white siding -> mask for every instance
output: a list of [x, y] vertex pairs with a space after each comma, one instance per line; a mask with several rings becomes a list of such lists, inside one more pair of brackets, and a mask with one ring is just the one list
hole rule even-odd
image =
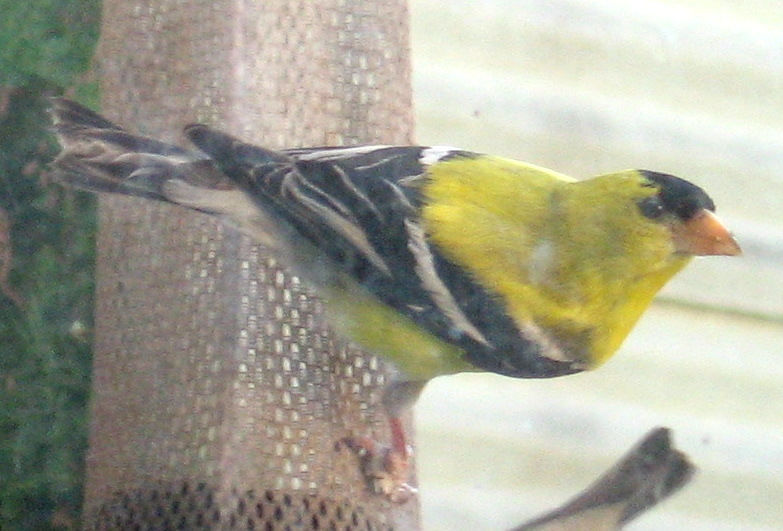
[[684, 492], [630, 527], [635, 530], [671, 529], [742, 530], [783, 529], [783, 190], [783, 4], [772, 1], [733, 2], [727, 1], [518, 0], [412, 0], [414, 73], [419, 143], [449, 145], [521, 159], [581, 178], [632, 167], [669, 172], [689, 179], [707, 188], [746, 251], [743, 259], [701, 258], [671, 284], [614, 360], [596, 373], [546, 382], [515, 381], [483, 374], [446, 378], [432, 384], [418, 406], [418, 458], [426, 530], [502, 529], [563, 501], [588, 483], [654, 424], [672, 426], [678, 441], [700, 468], [700, 474]]

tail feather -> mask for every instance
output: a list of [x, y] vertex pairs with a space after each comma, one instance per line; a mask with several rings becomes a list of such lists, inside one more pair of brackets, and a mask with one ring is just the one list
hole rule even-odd
[[56, 97], [50, 110], [54, 124], [53, 129], [63, 149], [52, 164], [55, 178], [69, 186], [95, 192], [118, 193], [172, 202], [166, 193], [170, 181], [178, 179], [199, 187], [218, 190], [231, 190], [233, 186], [225, 176], [201, 153], [139, 135], [132, 134], [80, 104]]
[[163, 184], [170, 179], [168, 170], [164, 167], [135, 166], [126, 164], [116, 160], [103, 163], [95, 158], [87, 158], [82, 153], [74, 152], [65, 152], [56, 159], [53, 164], [55, 178], [71, 187], [89, 191], [130, 195], [163, 201], [167, 201], [163, 193]]
[[68, 99], [55, 97], [51, 99], [52, 104], [50, 111], [55, 126], [68, 125], [90, 127], [101, 129], [113, 129], [123, 131], [120, 127], [112, 123], [100, 115], [81, 105]]

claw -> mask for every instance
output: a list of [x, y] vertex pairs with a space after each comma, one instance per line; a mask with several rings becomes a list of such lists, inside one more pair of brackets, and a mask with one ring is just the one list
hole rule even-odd
[[400, 416], [416, 399], [427, 381], [393, 381], [384, 392], [383, 401], [388, 420], [392, 442], [388, 448], [369, 437], [350, 437], [344, 440], [347, 446], [359, 455], [363, 474], [374, 492], [386, 496], [391, 502], [401, 504], [406, 502], [418, 494], [418, 489], [408, 483], [412, 462], [412, 448], [408, 445], [405, 430]]
[[406, 444], [402, 452], [392, 447], [386, 447], [369, 437], [353, 437], [345, 439], [346, 445], [360, 456], [362, 471], [374, 493], [383, 495], [395, 504], [404, 504], [418, 493], [418, 489], [407, 482], [410, 472], [412, 449]]

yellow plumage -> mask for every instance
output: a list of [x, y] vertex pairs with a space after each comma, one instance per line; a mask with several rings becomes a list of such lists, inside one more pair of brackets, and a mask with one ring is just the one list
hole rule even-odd
[[468, 270], [483, 284], [503, 298], [509, 312], [517, 322], [534, 322], [566, 343], [590, 366], [602, 363], [615, 351], [663, 284], [688, 263], [688, 256], [676, 255], [666, 227], [646, 222], [634, 202], [655, 194], [655, 189], [642, 186], [638, 172], [630, 171], [579, 182], [551, 171], [514, 161], [490, 157], [455, 159], [430, 168], [430, 179], [424, 189], [428, 201], [422, 212], [432, 239], [452, 259]]
[[465, 360], [465, 353], [461, 348], [440, 339], [423, 329], [406, 316], [393, 310], [356, 284], [351, 285], [343, 284], [338, 288], [324, 288], [319, 291], [327, 304], [330, 323], [336, 331], [360, 344], [369, 351], [381, 356], [403, 372], [405, 379], [425, 381], [440, 375], [473, 371], [477, 369]]

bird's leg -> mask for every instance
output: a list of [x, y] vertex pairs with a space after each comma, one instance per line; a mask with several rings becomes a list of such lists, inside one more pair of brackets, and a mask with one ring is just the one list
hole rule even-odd
[[412, 452], [411, 448], [407, 443], [403, 425], [400, 417], [393, 417], [388, 417], [391, 434], [391, 446], [384, 446], [370, 436], [349, 438], [347, 442], [350, 447], [359, 454], [362, 462], [362, 471], [374, 492], [384, 495], [391, 501], [397, 503], [404, 503], [416, 493], [417, 489], [408, 483]]
[[349, 446], [361, 455], [363, 472], [375, 492], [387, 496], [392, 502], [403, 503], [416, 494], [417, 489], [408, 483], [413, 448], [409, 445], [401, 417], [405, 410], [413, 404], [426, 383], [425, 381], [392, 381], [385, 390], [382, 400], [388, 420], [391, 435], [390, 446], [383, 446], [371, 437], [354, 437], [347, 440]]

